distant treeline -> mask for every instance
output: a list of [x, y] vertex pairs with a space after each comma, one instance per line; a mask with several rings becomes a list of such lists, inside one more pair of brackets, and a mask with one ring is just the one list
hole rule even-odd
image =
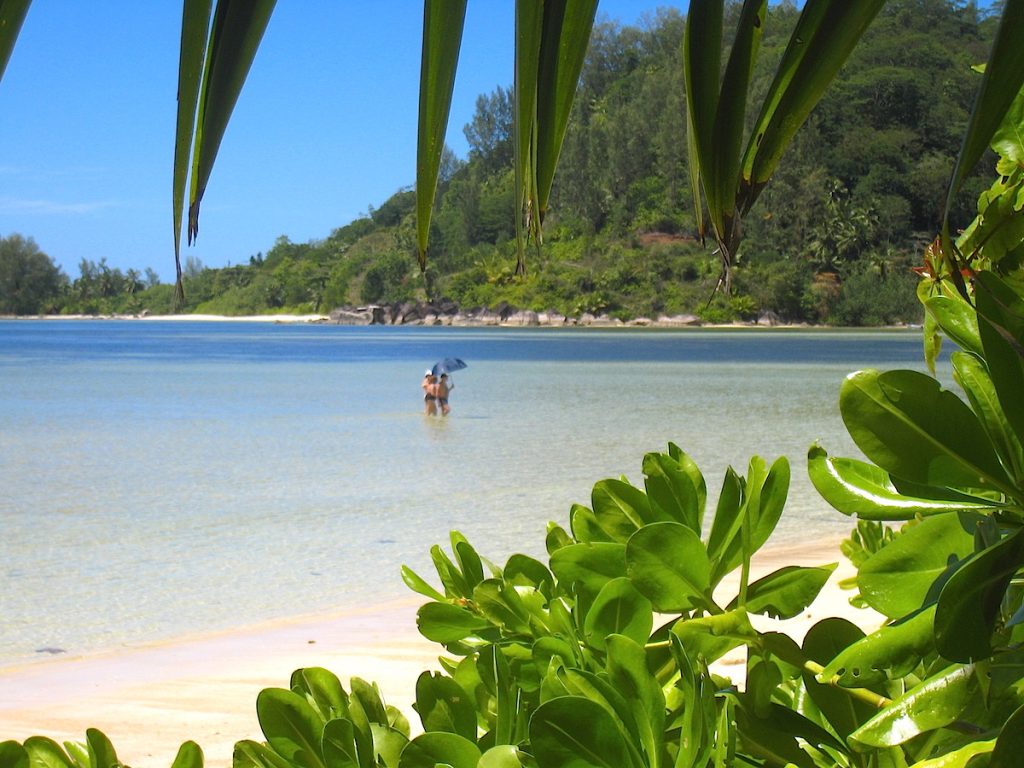
[[[806, 125], [750, 216], [730, 296], [717, 292], [719, 260], [697, 240], [686, 158], [685, 107], [680, 51], [685, 19], [675, 11], [658, 10], [638, 26], [596, 24], [556, 179], [542, 247], [529, 249], [526, 276], [516, 275], [510, 90], [500, 87], [478, 98], [473, 119], [464, 129], [471, 150], [465, 161], [445, 153], [426, 273], [415, 262], [414, 192], [403, 188], [365, 216], [335, 230], [323, 239], [298, 245], [282, 235], [267, 252], [248, 257], [244, 265], [208, 270], [193, 258], [185, 263], [185, 311], [233, 315], [281, 312], [327, 312], [336, 307], [444, 298], [466, 308], [502, 305], [566, 314], [604, 313], [621, 318], [692, 313], [710, 321], [750, 319], [770, 310], [785, 321], [861, 325], [919, 321], [912, 268], [939, 227], [939, 210], [979, 77], [970, 67], [985, 58], [996, 20], [975, 4], [942, 0], [890, 0]], [[16, 235], [0, 240], [0, 314], [172, 312], [174, 287], [159, 282], [152, 270], [125, 272], [83, 260], [78, 278], [65, 277], [31, 241]], [[792, 2], [770, 7], [753, 90], [766, 91], [799, 12]], [[983, 163], [977, 180], [965, 186], [959, 220], [966, 221], [992, 164]], [[727, 24], [735, 24], [740, 4], [729, 5]]]

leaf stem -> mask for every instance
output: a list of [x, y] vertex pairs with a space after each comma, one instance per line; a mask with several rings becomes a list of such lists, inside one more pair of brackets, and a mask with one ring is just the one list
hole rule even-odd
[[[838, 685], [836, 681], [838, 677], [823, 681], [819, 681], [846, 693], [852, 697], [880, 709], [890, 705], [893, 701], [866, 688], [850, 688]], [[823, 666], [809, 659], [804, 661], [803, 668], [816, 676], [825, 670]]]

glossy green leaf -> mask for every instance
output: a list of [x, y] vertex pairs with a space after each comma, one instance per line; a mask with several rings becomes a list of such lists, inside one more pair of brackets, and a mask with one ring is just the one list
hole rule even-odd
[[550, 565], [554, 574], [565, 587], [576, 585], [591, 595], [597, 595], [605, 584], [612, 579], [626, 575], [625, 552], [625, 544], [597, 542], [575, 544], [559, 549], [551, 556]]
[[0, 0], [0, 81], [3, 76], [30, 4], [32, 0]]
[[626, 572], [638, 591], [649, 599], [656, 610], [663, 612], [684, 611], [707, 604], [706, 594], [710, 586], [710, 564], [703, 544], [693, 530], [679, 523], [664, 522], [644, 526], [631, 537], [625, 547]]
[[[724, 562], [726, 554], [739, 534], [742, 522], [743, 500], [743, 480], [730, 466], [725, 474], [707, 544], [707, 553], [712, 562], [716, 564]], [[715, 569], [716, 574], [724, 575], [727, 571], [724, 565]], [[713, 579], [713, 583], [717, 583], [717, 579]]]
[[934, 606], [900, 623], [885, 626], [848, 647], [826, 665], [824, 670], [816, 676], [818, 681], [824, 684], [834, 683], [846, 687], [870, 687], [883, 683], [890, 677], [901, 677], [914, 669], [924, 655], [934, 650], [935, 641], [933, 633], [935, 610]]
[[484, 752], [478, 764], [477, 768], [522, 768], [523, 764], [519, 751], [514, 745], [499, 745], [491, 748]]
[[656, 764], [662, 752], [665, 726], [665, 698], [660, 685], [649, 669], [643, 641], [638, 642], [622, 635], [612, 635], [607, 640], [608, 656], [606, 666], [609, 681], [622, 696], [633, 710], [632, 715], [640, 741], [649, 764]]
[[[832, 686], [819, 683], [811, 673], [804, 671], [803, 679], [808, 695], [836, 733], [844, 739], [872, 716], [877, 710], [870, 705], [851, 696], [847, 692]], [[842, 618], [830, 617], [818, 622], [810, 628], [804, 638], [802, 649], [807, 658], [819, 664], [826, 664], [844, 650], [864, 637], [864, 632], [854, 624]]]
[[[274, 8], [275, 0], [218, 0], [213, 16], [200, 91], [197, 119], [193, 143], [188, 220], [188, 243], [193, 242], [198, 234], [199, 210], [224, 133]], [[196, 13], [197, 24], [201, 23], [201, 13]]]
[[185, 196], [193, 139], [196, 126], [196, 116], [212, 7], [212, 0], [184, 0], [183, 5], [178, 84], [176, 136], [173, 169], [173, 196], [174, 246], [177, 275], [177, 284], [181, 285], [180, 250]]
[[384, 768], [399, 768], [401, 755], [409, 742], [408, 733], [395, 728], [372, 723], [371, 728], [374, 751], [379, 764], [383, 763]]
[[644, 492], [621, 480], [609, 479], [600, 481], [594, 485], [591, 498], [592, 508], [599, 525], [614, 541], [625, 542], [635, 531], [646, 523], [652, 522], [652, 513], [650, 503]]
[[456, 531], [451, 531], [450, 538], [453, 553], [468, 586], [471, 590], [484, 579], [483, 565], [480, 556], [464, 536]]
[[962, 297], [954, 291], [952, 295], [942, 294], [932, 296], [923, 301], [926, 312], [934, 319], [942, 333], [946, 335], [963, 350], [979, 356], [983, 355], [976, 310]]
[[100, 730], [90, 727], [86, 732], [86, 740], [91, 768], [120, 768], [121, 763], [109, 738]]
[[898, 370], [881, 373], [869, 370], [851, 374], [843, 383], [840, 395], [840, 411], [851, 436], [868, 458], [890, 474], [918, 483], [949, 487], [1005, 489], [1009, 482], [977, 418], [963, 402], [952, 393], [942, 389], [937, 381], [916, 371]]
[[896, 619], [910, 614], [937, 599], [942, 583], [974, 549], [974, 534], [980, 515], [961, 513], [928, 518], [904, 528], [902, 532], [880, 550], [869, 557], [859, 568], [857, 581], [861, 594], [868, 605], [891, 619]]
[[575, 503], [570, 509], [570, 526], [572, 534], [576, 541], [581, 543], [602, 542], [610, 542], [614, 541], [613, 537], [603, 529], [594, 512], [590, 509]]
[[644, 456], [642, 467], [645, 478], [645, 488], [654, 514], [648, 522], [653, 522], [657, 519], [678, 522], [701, 534], [704, 500], [700, 490], [695, 486], [693, 475], [675, 459], [665, 454], [650, 453]]
[[754, 641], [757, 635], [749, 620], [747, 613], [742, 610], [731, 610], [724, 613], [706, 616], [694, 619], [681, 619], [672, 626], [671, 631], [681, 642], [690, 657], [702, 659], [709, 664], [717, 660], [733, 649]]
[[477, 611], [494, 624], [503, 627], [506, 632], [515, 633], [529, 633], [529, 616], [527, 610], [515, 589], [506, 585], [502, 579], [489, 579], [479, 583], [473, 593], [473, 601]]
[[25, 740], [23, 745], [29, 754], [32, 768], [72, 768], [73, 764], [66, 754], [56, 742], [48, 738], [40, 736], [34, 736]]
[[1024, 48], [1019, 43], [1020, 29], [1024, 28], [1024, 0], [1007, 0], [1003, 6], [999, 27], [989, 55], [988, 62], [949, 187], [945, 206], [944, 221], [948, 221], [948, 217], [963, 181], [972, 171], [999, 127], [1008, 108], [1024, 85]]
[[320, 746], [324, 724], [312, 706], [300, 695], [288, 690], [269, 688], [261, 691], [257, 698], [256, 708], [260, 726], [270, 746], [288, 761], [304, 768], [325, 768]]
[[1024, 435], [1024, 400], [1019, 396], [1024, 389], [1024, 300], [1006, 283], [990, 272], [979, 274], [975, 294], [979, 317], [979, 330], [990, 375], [1004, 413], [1007, 420], [1019, 436]]
[[884, 0], [863, 0], [859, 2], [844, 0], [809, 0], [805, 4], [768, 92], [752, 133], [742, 163], [743, 197], [742, 212], [749, 209], [775, 170], [785, 150], [884, 3]]
[[624, 577], [614, 579], [606, 583], [597, 595], [586, 615], [583, 628], [584, 636], [592, 647], [604, 651], [606, 639], [612, 635], [624, 635], [642, 645], [648, 640], [653, 626], [653, 614], [651, 602], [640, 593], [629, 579]]
[[382, 699], [378, 686], [375, 682], [369, 682], [353, 676], [350, 680], [351, 693], [350, 700], [350, 714], [354, 704], [358, 704], [369, 723], [376, 723], [382, 725], [390, 725], [390, 717]]
[[851, 735], [849, 739], [874, 748], [894, 746], [905, 742], [923, 733], [943, 727], [955, 721], [965, 707], [976, 685], [973, 666], [953, 665], [930, 677], [884, 708]]
[[580, 696], [565, 696], [550, 700], [540, 705], [531, 718], [529, 730], [531, 750], [539, 765], [545, 768], [629, 768], [634, 765], [622, 733], [614, 717], [600, 704]]
[[467, 599], [471, 597], [471, 589], [466, 579], [460, 570], [439, 545], [432, 545], [430, 552], [431, 558], [445, 591], [446, 596]]
[[854, 459], [830, 457], [819, 445], [812, 445], [808, 453], [808, 474], [816, 489], [826, 501], [840, 512], [867, 520], [897, 521], [967, 510], [989, 511], [997, 507], [981, 499], [964, 496], [956, 500], [923, 499], [902, 494], [894, 486], [892, 480], [886, 471], [874, 465]]
[[818, 764], [800, 745], [805, 742], [818, 747], [824, 745], [841, 752], [848, 752], [847, 747], [819, 725], [790, 708], [771, 701], [763, 714], [754, 708], [752, 699], [748, 693], [739, 699], [740, 704], [737, 708], [737, 721], [740, 739], [746, 750], [759, 757], [767, 760], [770, 765], [794, 765], [809, 768], [817, 768]]
[[475, 709], [469, 696], [455, 680], [440, 673], [424, 671], [417, 680], [415, 693], [416, 699], [414, 707], [419, 715], [425, 732], [440, 731], [458, 734], [468, 739], [475, 740], [477, 726]]
[[716, 707], [709, 674], [698, 674], [682, 641], [677, 635], [670, 633], [670, 649], [679, 673], [677, 687], [682, 693], [683, 710], [679, 725], [680, 730], [678, 751], [675, 768], [704, 768], [708, 763], [716, 734], [712, 730], [716, 721]]
[[29, 754], [22, 745], [17, 742], [12, 740], [0, 742], [0, 768], [29, 768]]
[[991, 637], [1007, 587], [1014, 575], [1024, 564], [1024, 528], [981, 552], [968, 561], [951, 576], [940, 593], [935, 618], [935, 644], [940, 653], [949, 660], [965, 662], [986, 658], [991, 654]]
[[1024, 752], [1024, 705], [1021, 705], [1007, 720], [1003, 725], [996, 741], [988, 768], [1011, 768], [1019, 763]]
[[482, 755], [475, 743], [455, 734], [439, 732], [421, 734], [412, 740], [402, 753], [399, 768], [434, 768], [439, 765], [448, 766], [452, 768], [477, 768]]
[[491, 627], [491, 623], [486, 619], [458, 606], [447, 603], [429, 603], [422, 606], [417, 613], [417, 626], [421, 634], [429, 640], [442, 644], [461, 641]]
[[538, 588], [547, 595], [555, 579], [546, 566], [538, 560], [523, 554], [516, 553], [510, 556], [502, 572], [502, 577], [507, 583], [521, 586], [526, 585]]
[[84, 743], [78, 742], [65, 741], [63, 744], [65, 750], [74, 765], [78, 768], [90, 768], [91, 764], [88, 749]]
[[445, 601], [445, 597], [411, 569], [403, 565], [401, 569], [401, 576], [403, 581], [412, 591], [434, 600], [441, 601]]
[[322, 734], [321, 747], [325, 762], [331, 768], [360, 768], [359, 752], [356, 740], [356, 730], [350, 720], [338, 718], [326, 723]]
[[323, 668], [310, 667], [296, 670], [291, 676], [290, 685], [291, 690], [305, 697], [324, 722], [348, 714], [348, 696], [335, 674]]
[[[798, 615], [814, 601], [837, 566], [837, 562], [829, 565], [816, 567], [786, 566], [754, 582], [748, 586], [746, 603], [743, 607], [750, 613], [762, 614], [779, 619], [790, 619]], [[738, 597], [728, 605], [730, 610], [736, 608]]]
[[[234, 745], [232, 760], [232, 768], [293, 768], [292, 764], [276, 753], [266, 745], [250, 740], [241, 740]], [[350, 768], [350, 766], [343, 763], [338, 763], [331, 766], [337, 765], [337, 768]]]
[[961, 352], [956, 352], [951, 355], [954, 378], [966, 394], [973, 410], [977, 416], [1004, 466], [1012, 477], [1024, 479], [1024, 450], [1017, 432], [1012, 428], [1005, 414], [996, 389], [986, 366], [978, 357]]
[[420, 268], [425, 268], [430, 224], [448, 121], [465, 17], [466, 0], [424, 0], [423, 35], [420, 80], [417, 157], [416, 198], [417, 238]]
[[193, 741], [187, 741], [182, 743], [170, 768], [203, 768], [204, 762], [203, 753], [201, 747]]

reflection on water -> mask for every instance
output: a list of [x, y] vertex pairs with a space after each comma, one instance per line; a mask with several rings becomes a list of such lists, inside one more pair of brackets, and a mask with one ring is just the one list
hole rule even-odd
[[[518, 550], [541, 555], [547, 521], [564, 523], [572, 502], [586, 503], [596, 480], [624, 475], [639, 484], [642, 455], [674, 441], [693, 456], [704, 471], [712, 504], [728, 464], [744, 473], [749, 455], [789, 456], [793, 472], [791, 499], [776, 540], [788, 542], [843, 535], [851, 524], [819, 501], [806, 478], [803, 456], [817, 438], [834, 454], [857, 455], [837, 415], [837, 392], [844, 375], [861, 366], [922, 368], [917, 333], [652, 333], [258, 326], [241, 324], [37, 322], [0, 322], [0, 524], [0, 613], [6, 620], [0, 643], [0, 664], [34, 656], [37, 648], [58, 647], [76, 652], [406, 595], [398, 570], [404, 562], [430, 577], [429, 548], [458, 528], [496, 563]], [[449, 418], [425, 416], [419, 384], [423, 368], [448, 354], [465, 359], [471, 367], [456, 374]]]

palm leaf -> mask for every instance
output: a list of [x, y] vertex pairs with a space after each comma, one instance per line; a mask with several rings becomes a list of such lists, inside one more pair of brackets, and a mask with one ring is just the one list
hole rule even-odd
[[444, 144], [464, 23], [467, 0], [425, 0], [420, 84], [416, 198], [418, 255], [421, 269], [425, 268], [430, 224]]
[[29, 6], [32, 0], [0, 0], [0, 80], [2, 78]]
[[[179, 64], [178, 104], [173, 176], [173, 212], [175, 261], [177, 274], [176, 287], [181, 288], [180, 245], [185, 193], [198, 98], [213, 0], [184, 0], [183, 7], [181, 41]], [[179, 303], [183, 297], [178, 295]]]

